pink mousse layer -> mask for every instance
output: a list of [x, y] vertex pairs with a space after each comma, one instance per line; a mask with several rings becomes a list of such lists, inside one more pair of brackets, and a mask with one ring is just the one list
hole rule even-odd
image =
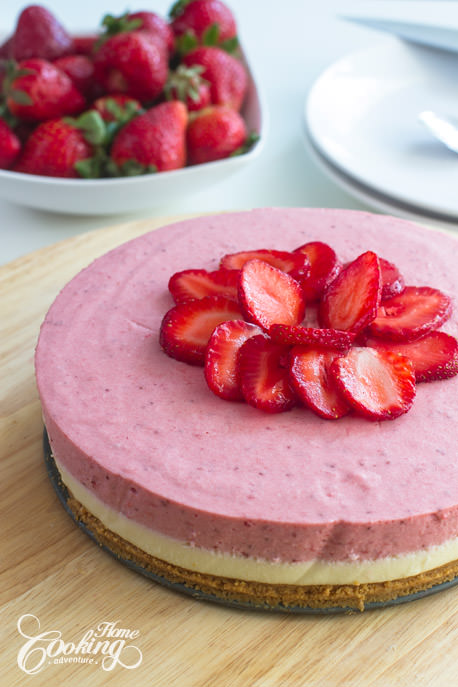
[[[422, 549], [458, 536], [458, 378], [420, 385], [412, 411], [394, 421], [372, 422], [353, 416], [330, 422], [300, 408], [273, 417], [244, 404], [221, 401], [207, 389], [202, 370], [168, 358], [158, 346], [158, 332], [163, 315], [173, 304], [166, 285], [173, 272], [189, 268], [215, 269], [222, 254], [254, 248], [292, 249], [312, 239], [330, 243], [345, 263], [368, 249], [399, 265], [407, 284], [436, 286], [454, 298], [458, 292], [458, 242], [450, 236], [426, 230], [396, 218], [342, 210], [264, 209], [247, 212], [199, 218], [167, 226], [128, 243], [95, 261], [63, 288], [43, 323], [36, 354], [36, 372], [44, 416], [54, 454], [73, 476], [109, 506], [149, 528], [197, 547], [275, 561], [372, 559]], [[443, 330], [458, 336], [457, 308]]]

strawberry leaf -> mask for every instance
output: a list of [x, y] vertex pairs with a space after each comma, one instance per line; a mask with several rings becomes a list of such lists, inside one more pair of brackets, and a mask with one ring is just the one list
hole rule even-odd
[[187, 31], [176, 39], [176, 49], [179, 54], [183, 56], [190, 52], [198, 46], [198, 42], [196, 37], [193, 32]]
[[121, 177], [138, 176], [146, 174], [156, 173], [158, 168], [154, 165], [145, 165], [134, 159], [127, 160], [120, 165], [118, 165], [111, 159], [105, 163], [105, 171], [109, 177]]
[[207, 28], [204, 32], [202, 36], [202, 44], [205, 46], [213, 46], [218, 45], [220, 33], [219, 25], [216, 22]]
[[64, 121], [79, 129], [83, 132], [85, 140], [95, 146], [102, 146], [107, 144], [107, 128], [106, 124], [99, 113], [94, 110], [90, 110], [85, 112], [77, 118], [64, 118]]
[[237, 50], [239, 46], [239, 41], [237, 36], [233, 36], [235, 37], [229, 38], [221, 42], [218, 47], [219, 47], [225, 51], [230, 54], [234, 54]]
[[169, 16], [172, 20], [173, 19], [179, 16], [184, 10], [187, 4], [189, 4], [189, 0], [177, 0], [171, 7], [169, 11]]
[[33, 104], [33, 100], [30, 95], [28, 95], [25, 91], [14, 89], [9, 90], [9, 97], [16, 103], [20, 105], [28, 106]]
[[230, 157], [235, 157], [246, 153], [260, 140], [260, 135], [256, 132], [252, 132], [248, 134], [248, 135], [246, 140], [243, 145], [238, 148], [230, 154]]
[[116, 35], [118, 33], [132, 31], [138, 29], [142, 26], [142, 20], [139, 18], [129, 19], [129, 14], [125, 13], [119, 17], [116, 17], [110, 14], [105, 15], [102, 20], [102, 24], [105, 28], [105, 37]]
[[98, 149], [92, 157], [77, 162], [74, 166], [80, 177], [87, 179], [93, 179], [103, 177], [104, 168], [106, 161], [106, 154], [102, 149]]

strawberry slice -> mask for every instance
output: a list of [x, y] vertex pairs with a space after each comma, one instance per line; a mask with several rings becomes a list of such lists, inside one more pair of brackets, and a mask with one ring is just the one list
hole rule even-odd
[[237, 300], [237, 294], [239, 270], [218, 270], [210, 272], [203, 269], [188, 269], [174, 274], [170, 279], [168, 285], [169, 290], [175, 302], [178, 303], [193, 299], [199, 299], [207, 296], [216, 295], [220, 295], [235, 301]]
[[357, 258], [345, 267], [327, 288], [320, 303], [319, 318], [322, 327], [350, 331], [357, 333], [367, 326], [376, 316], [381, 294], [381, 275], [378, 257], [375, 253], [368, 251]]
[[349, 407], [337, 390], [335, 382], [329, 374], [329, 368], [338, 355], [335, 351], [299, 346], [295, 346], [291, 351], [291, 362], [290, 375], [291, 383], [299, 399], [308, 407], [320, 416], [326, 419], [338, 419], [349, 412]]
[[242, 394], [247, 403], [266, 412], [275, 413], [286, 411], [292, 408], [296, 402], [296, 397], [290, 385], [288, 369], [283, 366], [285, 350], [283, 346], [274, 343], [263, 334], [251, 337], [244, 343], [239, 352], [237, 365]]
[[310, 274], [300, 281], [303, 289], [306, 302], [313, 302], [319, 300], [323, 292], [343, 268], [335, 252], [328, 244], [318, 241], [313, 242], [309, 242], [297, 248], [294, 252], [304, 254], [307, 256], [310, 262]]
[[296, 279], [306, 278], [310, 270], [310, 265], [308, 257], [299, 253], [294, 253], [283, 251], [260, 249], [258, 250], [245, 251], [223, 256], [220, 262], [220, 267], [226, 269], [241, 269], [249, 260], [256, 259], [261, 260], [289, 274]]
[[244, 400], [240, 387], [240, 383], [237, 365], [237, 359], [238, 353], [243, 344], [251, 337], [263, 334], [262, 330], [256, 325], [240, 320], [232, 320], [224, 322], [216, 327], [211, 336], [206, 350], [205, 365], [205, 378], [210, 389], [218, 396], [226, 400], [235, 401]]
[[402, 341], [406, 342], [415, 340], [440, 327], [449, 317], [452, 311], [452, 306], [450, 298], [439, 290], [428, 287], [421, 287], [407, 286], [402, 293], [383, 302], [378, 311], [377, 316], [370, 325], [368, 330], [370, 335], [377, 337], [394, 341]]
[[238, 293], [240, 306], [246, 319], [258, 325], [267, 331], [272, 324], [278, 323], [292, 325], [299, 324], [305, 316], [305, 304], [300, 285], [291, 276], [262, 260], [255, 259], [247, 261], [240, 272]]
[[449, 378], [458, 374], [458, 342], [454, 337], [442, 332], [434, 331], [415, 341], [404, 343], [397, 343], [374, 338], [366, 340], [366, 345], [381, 350], [390, 350], [407, 357], [412, 361], [417, 382], [427, 382]]
[[168, 311], [162, 321], [159, 338], [160, 344], [167, 355], [178, 360], [197, 365], [204, 365], [206, 348], [212, 333], [216, 326], [228, 320], [238, 320], [243, 318], [237, 303], [220, 296], [208, 296], [201, 299], [188, 301], [180, 303]]
[[393, 419], [408, 411], [412, 405], [416, 392], [415, 375], [411, 361], [406, 357], [390, 351], [384, 351], [366, 347], [353, 347], [345, 357], [336, 358], [329, 368], [329, 372], [335, 382], [338, 391], [349, 405], [359, 414], [372, 420]]
[[379, 257], [379, 262], [381, 271], [382, 283], [382, 287], [381, 300], [383, 301], [393, 297], [403, 292], [405, 288], [405, 282], [397, 267], [392, 263], [384, 259]]
[[308, 345], [334, 349], [345, 352], [349, 350], [356, 336], [354, 333], [331, 329], [324, 329], [302, 326], [301, 325], [291, 326], [280, 324], [274, 324], [269, 329], [269, 334], [274, 342], [285, 345]]

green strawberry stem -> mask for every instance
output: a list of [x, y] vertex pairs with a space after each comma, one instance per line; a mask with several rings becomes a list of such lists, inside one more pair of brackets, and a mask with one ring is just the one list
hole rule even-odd
[[88, 110], [77, 118], [65, 117], [64, 121], [69, 124], [82, 131], [87, 142], [95, 146], [106, 146], [108, 142], [107, 128], [106, 124], [99, 113], [94, 110]]
[[19, 69], [16, 61], [12, 59], [2, 59], [0, 62], [0, 70], [4, 72], [0, 96], [0, 116], [6, 121], [9, 126], [14, 127], [19, 122], [11, 113], [7, 105], [8, 97], [18, 104], [27, 106], [33, 104], [33, 100], [26, 92], [12, 87], [16, 79], [34, 73], [31, 69]]
[[196, 103], [199, 99], [199, 86], [202, 84], [208, 84], [209, 82], [201, 77], [204, 67], [200, 65], [195, 65], [188, 67], [181, 63], [176, 70], [170, 72], [167, 82], [164, 88], [164, 94], [167, 100], [177, 99], [185, 103], [188, 96]]
[[253, 148], [255, 144], [259, 141], [260, 137], [258, 133], [253, 131], [249, 133], [245, 141], [242, 145], [230, 154], [230, 157], [238, 156], [246, 153]]
[[185, 7], [189, 4], [190, 0], [177, 0], [171, 7], [168, 14], [171, 19], [175, 19], [177, 17], [184, 11]]
[[105, 168], [107, 161], [107, 152], [102, 148], [97, 148], [95, 151], [93, 156], [77, 162], [74, 166], [80, 177], [87, 179], [93, 179], [106, 176], [105, 173]]
[[104, 32], [100, 36], [96, 42], [94, 47], [96, 51], [103, 43], [116, 34], [133, 31], [139, 29], [142, 25], [142, 20], [139, 18], [129, 19], [129, 13], [127, 12], [118, 17], [107, 13], [103, 18], [101, 24], [104, 28]]
[[157, 172], [157, 167], [154, 165], [145, 165], [134, 159], [126, 160], [122, 165], [118, 165], [110, 158], [105, 165], [105, 171], [108, 177], [121, 177], [138, 176]]

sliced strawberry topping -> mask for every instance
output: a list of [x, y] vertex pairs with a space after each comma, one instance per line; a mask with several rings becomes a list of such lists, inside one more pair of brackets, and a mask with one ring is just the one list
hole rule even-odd
[[255, 259], [247, 261], [240, 272], [239, 291], [239, 302], [246, 319], [268, 330], [271, 325], [277, 323], [292, 325], [300, 323], [304, 317], [305, 311], [305, 304], [299, 283], [286, 273], [272, 266], [263, 260]]
[[458, 342], [454, 337], [442, 332], [434, 331], [413, 342], [401, 343], [392, 342], [374, 338], [366, 340], [366, 345], [377, 349], [388, 350], [398, 353], [407, 357], [412, 361], [417, 382], [426, 382], [448, 378], [458, 374]]
[[377, 313], [376, 317], [369, 327], [369, 333], [374, 336], [395, 341], [413, 341], [440, 327], [451, 315], [452, 307], [450, 298], [439, 290], [428, 287], [421, 287], [407, 286], [401, 294], [383, 302]]
[[168, 286], [170, 292], [175, 302], [178, 303], [193, 299], [198, 299], [212, 295], [220, 295], [235, 301], [237, 300], [237, 294], [239, 270], [218, 270], [211, 272], [201, 269], [190, 269], [175, 273], [170, 279]]
[[392, 263], [382, 258], [379, 258], [382, 280], [382, 287], [381, 300], [383, 301], [393, 297], [403, 292], [405, 287], [404, 279], [396, 266]]
[[355, 411], [371, 420], [393, 419], [409, 410], [416, 394], [415, 375], [411, 361], [406, 357], [390, 351], [384, 351], [366, 347], [353, 347], [345, 357], [336, 358], [330, 367], [330, 374], [334, 378], [338, 390], [345, 400]]
[[338, 392], [334, 379], [329, 374], [329, 368], [338, 355], [335, 351], [297, 346], [291, 350], [291, 365], [290, 374], [292, 386], [300, 400], [308, 407], [323, 418], [330, 419], [338, 419], [349, 412], [349, 407]]
[[237, 362], [238, 351], [248, 338], [258, 335], [262, 335], [262, 330], [256, 325], [240, 320], [231, 320], [218, 325], [213, 332], [208, 343], [205, 360], [205, 378], [210, 389], [218, 396], [224, 399], [234, 401], [243, 400], [240, 384]]
[[380, 301], [381, 287], [381, 275], [378, 257], [375, 253], [368, 251], [357, 258], [343, 269], [325, 291], [320, 305], [319, 316], [320, 322], [323, 327], [355, 332], [359, 332], [375, 318]]
[[348, 332], [332, 329], [323, 329], [301, 326], [302, 325], [291, 326], [279, 324], [273, 324], [269, 330], [269, 334], [274, 342], [285, 345], [304, 345], [317, 346], [335, 349], [341, 351], [347, 351], [351, 346], [356, 336], [353, 332]]
[[160, 344], [169, 357], [196, 365], [203, 365], [205, 361], [205, 353], [208, 342], [215, 327], [225, 321], [243, 319], [237, 303], [221, 296], [208, 296], [202, 299], [187, 301], [179, 304], [167, 312], [163, 319], [160, 330]]
[[227, 269], [241, 269], [249, 260], [256, 259], [261, 260], [289, 274], [296, 279], [300, 279], [304, 278], [309, 274], [310, 268], [310, 264], [307, 255], [275, 250], [260, 249], [258, 250], [246, 251], [225, 255], [220, 262], [220, 267]]
[[308, 258], [310, 262], [310, 274], [301, 281], [301, 285], [303, 289], [306, 301], [310, 302], [318, 300], [327, 286], [331, 283], [341, 270], [342, 266], [334, 250], [328, 245], [319, 241], [313, 241], [305, 244], [296, 249], [295, 252], [305, 254]]
[[296, 397], [290, 385], [288, 369], [283, 364], [285, 351], [283, 346], [274, 343], [264, 335], [258, 335], [250, 338], [244, 343], [239, 352], [238, 361], [238, 370], [242, 394], [247, 403], [266, 412], [274, 413], [286, 411], [293, 407], [296, 402]]

